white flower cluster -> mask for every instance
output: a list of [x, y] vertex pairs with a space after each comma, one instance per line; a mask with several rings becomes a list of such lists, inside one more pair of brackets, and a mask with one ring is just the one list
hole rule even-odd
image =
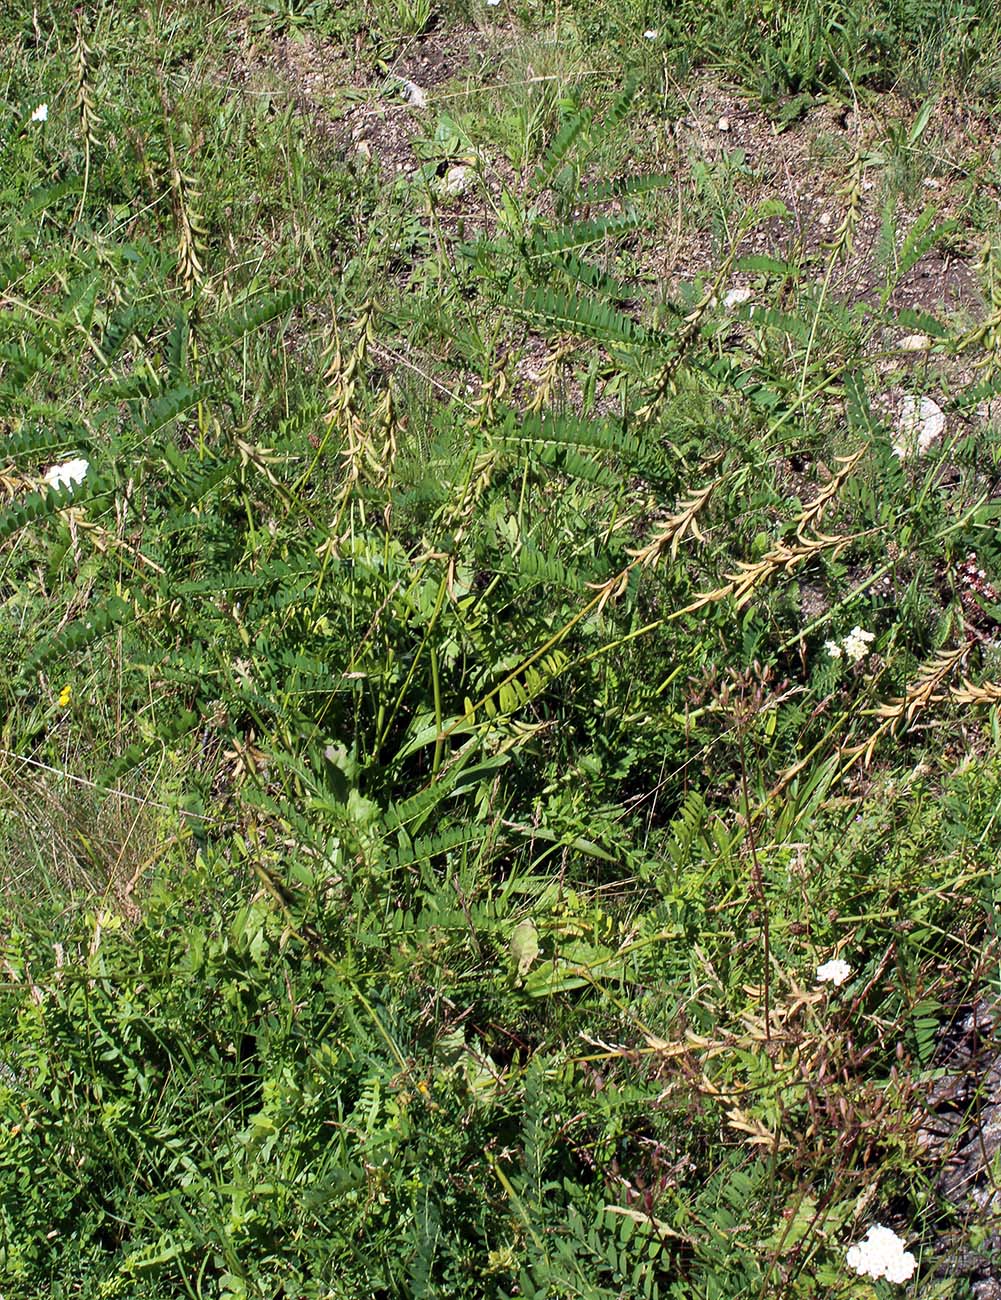
[[865, 630], [856, 625], [840, 644], [836, 641], [830, 640], [825, 643], [825, 649], [831, 658], [840, 659], [844, 653], [853, 663], [857, 663], [866, 657], [869, 652], [870, 644], [876, 637], [873, 633]]
[[892, 1230], [875, 1224], [870, 1229], [865, 1239], [849, 1248], [847, 1255], [847, 1265], [858, 1274], [876, 1279], [883, 1278], [890, 1282], [903, 1283], [910, 1279], [916, 1269], [916, 1261], [913, 1254], [903, 1249], [904, 1243]]
[[851, 967], [843, 959], [833, 959], [816, 968], [816, 982], [823, 983], [829, 982], [839, 986], [848, 980], [852, 973]]
[[45, 483], [58, 490], [63, 487], [73, 486], [83, 481], [89, 469], [89, 463], [84, 458], [77, 458], [64, 463], [51, 466], [45, 473], [43, 477]]
[[47, 119], [48, 115], [48, 107], [47, 103], [40, 103], [32, 112], [30, 118], [30, 122], [40, 122], [44, 123]]

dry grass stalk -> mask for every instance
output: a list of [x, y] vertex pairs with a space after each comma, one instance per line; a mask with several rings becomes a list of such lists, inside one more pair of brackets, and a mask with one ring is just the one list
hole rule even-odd
[[375, 472], [376, 484], [381, 488], [386, 488], [390, 483], [398, 452], [398, 436], [400, 428], [391, 386], [387, 386], [377, 405], [372, 422], [377, 466]]
[[84, 38], [82, 11], [78, 10], [76, 16], [76, 37], [74, 47], [75, 103], [79, 114], [81, 133], [86, 151], [98, 142], [94, 127], [97, 118], [92, 87], [92, 76], [97, 64], [93, 51]]
[[[337, 554], [342, 540], [341, 521], [358, 484], [363, 478], [384, 488], [388, 484], [396, 458], [398, 425], [392, 396], [387, 388], [372, 419], [366, 418], [361, 399], [368, 356], [374, 342], [375, 303], [370, 299], [364, 302], [352, 328], [356, 340], [349, 350], [345, 348], [340, 331], [335, 323], [332, 337], [325, 350], [326, 365], [323, 374], [328, 393], [324, 432], [317, 445], [317, 458], [321, 457], [332, 440], [338, 439], [344, 474], [336, 499], [336, 514], [330, 538], [318, 548], [318, 554]], [[365, 501], [357, 497], [363, 521], [365, 517]]]
[[333, 339], [326, 352], [330, 359], [323, 374], [329, 397], [323, 446], [336, 434], [340, 435], [342, 456], [346, 472], [343, 492], [348, 492], [360, 478], [367, 462], [379, 469], [374, 448], [370, 445], [359, 409], [357, 397], [369, 347], [374, 335], [374, 304], [369, 300], [362, 305], [361, 313], [353, 325], [357, 335], [355, 344], [346, 355], [342, 348], [341, 336], [335, 324]]
[[[478, 505], [489, 488], [498, 459], [497, 452], [490, 445], [473, 457], [462, 493], [446, 519], [445, 528], [452, 532], [456, 545], [463, 540], [474, 519]], [[474, 446], [495, 421], [498, 415], [497, 404], [503, 400], [509, 386], [505, 368], [505, 359], [501, 358], [473, 401], [473, 412], [468, 422], [471, 440]], [[449, 564], [448, 590], [452, 593], [455, 568], [454, 552]]]
[[964, 677], [962, 687], [952, 687], [949, 692], [950, 698], [959, 703], [973, 705], [991, 705], [1001, 704], [1001, 683], [987, 682], [976, 685]]
[[557, 345], [548, 355], [543, 365], [535, 392], [527, 405], [527, 411], [537, 414], [551, 406], [554, 391], [563, 363], [573, 350], [573, 341], [567, 341]]
[[700, 594], [691, 604], [678, 611], [679, 615], [695, 612], [711, 604], [733, 597], [739, 610], [748, 602], [756, 589], [779, 572], [790, 573], [813, 557], [829, 551], [834, 558], [861, 535], [839, 537], [818, 534], [811, 538], [800, 538], [792, 546], [779, 541], [759, 562], [738, 562], [737, 571], [725, 574], [727, 582], [714, 590]]
[[627, 549], [627, 554], [633, 557], [630, 563], [602, 584], [587, 584], [600, 595], [595, 611], [600, 613], [608, 602], [617, 600], [627, 591], [630, 574], [638, 567], [655, 567], [667, 552], [672, 559], [676, 558], [680, 544], [686, 535], [701, 541], [705, 540], [698, 524], [698, 517], [722, 480], [715, 480], [705, 488], [694, 493], [680, 503], [675, 513], [664, 522], [647, 545], [637, 550]]
[[199, 254], [199, 237], [205, 231], [195, 210], [193, 201], [197, 196], [192, 177], [181, 173], [171, 161], [171, 182], [178, 239], [178, 273], [186, 293], [190, 295], [204, 283], [204, 271]]
[[846, 202], [845, 214], [827, 247], [830, 253], [832, 263], [841, 258], [848, 258], [853, 251], [856, 231], [860, 220], [862, 209], [863, 182], [865, 166], [865, 156], [861, 150], [857, 149], [849, 166], [848, 178], [842, 192]]
[[672, 341], [672, 354], [654, 379], [652, 396], [637, 412], [635, 419], [639, 429], [647, 428], [653, 423], [664, 400], [675, 393], [675, 379], [684, 362], [689, 350], [699, 335], [704, 317], [716, 302], [716, 291], [719, 287], [719, 276], [711, 289], [706, 292], [695, 308], [685, 319], [681, 329]]
[[942, 689], [948, 677], [957, 670], [969, 651], [969, 646], [965, 644], [954, 650], [939, 652], [933, 659], [924, 665], [915, 679], [908, 687], [903, 697], [891, 700], [871, 711], [871, 715], [883, 720], [863, 743], [841, 749], [841, 754], [854, 760], [861, 757], [866, 767], [871, 763], [877, 743], [901, 724], [911, 725], [919, 713], [949, 697], [953, 693]]
[[796, 536], [802, 540], [805, 532], [808, 528], [817, 531], [823, 522], [823, 515], [826, 508], [837, 495], [843, 485], [867, 450], [863, 447], [850, 456], [837, 458], [836, 463], [840, 465], [839, 469], [818, 495], [802, 512], [797, 520]]
[[961, 339], [956, 347], [959, 352], [974, 348], [983, 348], [984, 355], [975, 363], [992, 374], [1001, 364], [1001, 252], [993, 239], [987, 239], [975, 267], [981, 274], [989, 307], [987, 316]]
[[670, 356], [654, 379], [651, 397], [637, 412], [635, 419], [639, 428], [646, 428], [654, 421], [664, 400], [675, 391], [675, 379], [693, 345], [699, 337], [704, 319], [716, 305], [720, 294], [730, 277], [740, 243], [739, 235], [729, 253], [719, 268], [712, 282], [694, 308], [684, 319], [681, 329], [670, 341]]
[[676, 512], [666, 520], [648, 544], [639, 550], [627, 550], [627, 554], [635, 557], [636, 562], [643, 567], [654, 567], [667, 551], [672, 559], [676, 558], [680, 543], [687, 534], [700, 541], [705, 540], [698, 523], [698, 516], [722, 480], [715, 480], [703, 489], [694, 493], [679, 503]]
[[178, 241], [178, 274], [186, 293], [191, 294], [204, 283], [204, 271], [200, 257], [200, 242], [206, 231], [197, 210], [198, 191], [193, 177], [183, 171], [179, 163], [170, 127], [173, 114], [167, 98], [165, 87], [161, 78], [160, 95], [169, 163], [169, 178], [172, 206]]
[[76, 12], [76, 36], [73, 55], [75, 87], [75, 103], [77, 108], [84, 151], [84, 174], [82, 192], [77, 211], [77, 220], [82, 214], [85, 206], [89, 182], [91, 155], [91, 147], [98, 143], [95, 127], [97, 117], [92, 86], [92, 79], [97, 61], [83, 34], [83, 18], [82, 9]]
[[480, 433], [495, 422], [497, 415], [497, 403], [503, 400], [509, 386], [506, 370], [506, 360], [502, 356], [493, 371], [483, 383], [479, 393], [473, 400], [473, 414], [469, 422], [469, 427], [473, 433]]

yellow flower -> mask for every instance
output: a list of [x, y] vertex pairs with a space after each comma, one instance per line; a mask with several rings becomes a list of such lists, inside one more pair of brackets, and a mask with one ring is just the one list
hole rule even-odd
[[59, 705], [64, 708], [68, 706], [70, 702], [72, 694], [72, 688], [70, 684], [65, 684], [62, 689], [59, 698]]

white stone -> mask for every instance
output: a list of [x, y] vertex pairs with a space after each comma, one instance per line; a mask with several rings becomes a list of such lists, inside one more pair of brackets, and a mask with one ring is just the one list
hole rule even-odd
[[722, 133], [728, 133], [731, 129], [730, 118], [723, 116], [719, 118], [717, 125], [717, 130]]
[[725, 308], [730, 309], [748, 302], [753, 297], [753, 291], [747, 287], [737, 287], [728, 291], [725, 295], [723, 301]]
[[422, 108], [426, 106], [427, 100], [426, 94], [422, 88], [414, 82], [406, 78], [400, 77], [399, 81], [402, 91], [404, 97], [410, 105], [416, 108]]
[[472, 169], [465, 165], [453, 165], [447, 170], [440, 183], [441, 192], [450, 196], [459, 196], [467, 191], [472, 181]]
[[932, 342], [929, 336], [925, 334], [913, 334], [905, 337], [900, 340], [897, 345], [899, 351], [907, 353], [921, 352], [929, 350]]
[[89, 469], [88, 462], [82, 458], [77, 458], [64, 463], [54, 465], [47, 470], [43, 476], [45, 483], [56, 489], [73, 486], [83, 481]]
[[938, 404], [929, 397], [918, 397], [908, 394], [902, 400], [896, 435], [893, 441], [894, 453], [902, 458], [925, 454], [933, 443], [944, 434], [946, 426], [945, 416]]

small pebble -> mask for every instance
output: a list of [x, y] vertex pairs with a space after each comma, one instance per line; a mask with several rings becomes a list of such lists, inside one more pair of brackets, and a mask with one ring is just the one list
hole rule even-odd
[[462, 194], [468, 189], [471, 182], [471, 168], [464, 165], [454, 165], [449, 167], [441, 181], [440, 186], [442, 193], [451, 196], [458, 196]]
[[909, 353], [923, 352], [929, 350], [932, 342], [929, 336], [925, 334], [915, 334], [904, 337], [899, 341], [897, 346], [899, 351]]

